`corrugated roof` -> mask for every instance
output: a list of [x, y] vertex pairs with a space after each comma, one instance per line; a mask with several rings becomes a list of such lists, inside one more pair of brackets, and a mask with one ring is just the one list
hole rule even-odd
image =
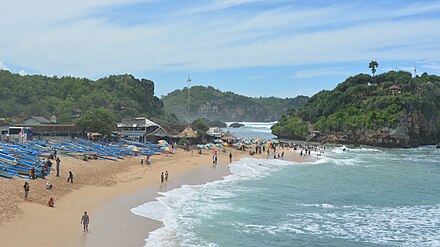
[[49, 124], [52, 122], [47, 119], [43, 117], [39, 116], [32, 116], [28, 118], [23, 121], [27, 121], [29, 119], [33, 119], [43, 124]]
[[122, 119], [122, 123], [118, 123], [117, 126], [118, 127], [144, 127], [157, 126], [161, 127], [159, 125], [155, 123], [150, 120], [143, 117], [138, 117], [140, 118], [128, 118]]

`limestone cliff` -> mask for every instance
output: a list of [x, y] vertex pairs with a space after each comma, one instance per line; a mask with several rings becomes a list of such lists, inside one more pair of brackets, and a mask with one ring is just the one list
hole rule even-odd
[[[273, 127], [273, 133], [280, 136], [334, 143], [362, 144], [389, 147], [411, 147], [428, 144], [437, 144], [440, 140], [440, 77], [426, 74], [413, 78], [410, 73], [392, 71], [373, 77], [362, 74], [349, 78], [331, 91], [322, 91], [314, 96], [290, 118], [281, 118], [278, 124]], [[306, 126], [306, 130], [299, 133], [294, 131], [299, 126]], [[298, 125], [299, 121], [303, 125]]]
[[[190, 119], [205, 118], [211, 120], [232, 121], [273, 121], [277, 119], [283, 114], [287, 113], [288, 109], [295, 109], [305, 104], [309, 98], [305, 96], [299, 96], [295, 98], [290, 98], [284, 99], [272, 97], [266, 98], [254, 98], [241, 95], [230, 92], [222, 92], [212, 87], [195, 86], [190, 89], [191, 101], [190, 111], [191, 109]], [[180, 120], [186, 120], [188, 115], [187, 105], [188, 99], [188, 88], [181, 90], [176, 90], [163, 97], [165, 111], [175, 114]]]

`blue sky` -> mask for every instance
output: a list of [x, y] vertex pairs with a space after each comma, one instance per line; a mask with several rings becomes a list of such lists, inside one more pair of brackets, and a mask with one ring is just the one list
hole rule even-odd
[[95, 79], [112, 74], [131, 73], [137, 77], [151, 79], [155, 82], [157, 95], [161, 96], [175, 89], [186, 87], [186, 77], [189, 72], [193, 80], [192, 85], [211, 85], [224, 91], [231, 91], [251, 96], [267, 96], [294, 97], [300, 94], [310, 96], [323, 89], [331, 89], [347, 77], [359, 73], [369, 73], [368, 62], [376, 59], [379, 63], [378, 73], [393, 69], [412, 71], [416, 65], [418, 72], [440, 74], [440, 1], [402, 1], [381, 0], [377, 1], [293, 0], [162, 0], [38, 0], [3, 1], [0, 11], [0, 68], [23, 74], [66, 75]]

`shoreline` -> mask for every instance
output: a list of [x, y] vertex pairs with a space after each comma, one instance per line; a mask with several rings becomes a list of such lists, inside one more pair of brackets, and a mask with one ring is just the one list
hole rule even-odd
[[[0, 226], [0, 237], [12, 246], [120, 246], [122, 240], [124, 246], [143, 246], [146, 238], [150, 232], [160, 227], [162, 223], [133, 214], [129, 209], [153, 200], [158, 196], [157, 192], [164, 191], [179, 187], [184, 184], [201, 184], [211, 181], [218, 180], [229, 174], [229, 150], [234, 153], [234, 162], [244, 157], [257, 158], [264, 158], [264, 155], [250, 156], [245, 152], [229, 149], [227, 153], [219, 153], [219, 163], [216, 168], [212, 170], [211, 156], [207, 151], [204, 155], [178, 150], [175, 156], [159, 156], [157, 160], [153, 160], [153, 164], [151, 168], [139, 165], [133, 165], [126, 171], [116, 174], [116, 183], [108, 186], [82, 186], [78, 189], [68, 193], [55, 203], [56, 208], [50, 208], [41, 204], [31, 203], [21, 203], [17, 206], [22, 210], [23, 214]], [[91, 218], [90, 232], [83, 234], [80, 222], [81, 215], [84, 211], [88, 211]], [[170, 180], [165, 187], [160, 187], [160, 173], [166, 170], [170, 171]], [[121, 161], [119, 165], [131, 162], [137, 163], [139, 159], [131, 158]], [[296, 162], [301, 162], [302, 158], [292, 154]], [[129, 210], [119, 210], [123, 207]], [[125, 238], [122, 233], [126, 233]], [[211, 174], [207, 173], [207, 169]], [[108, 239], [116, 237], [112, 240]]]

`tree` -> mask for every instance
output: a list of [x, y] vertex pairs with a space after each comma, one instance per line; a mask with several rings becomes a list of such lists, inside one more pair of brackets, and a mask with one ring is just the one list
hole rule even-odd
[[374, 77], [376, 70], [376, 69], [378, 66], [379, 65], [378, 62], [373, 60], [373, 62], [372, 60], [369, 64], [369, 68], [371, 69], [373, 76]]
[[92, 109], [85, 112], [75, 121], [75, 125], [81, 129], [88, 132], [96, 132], [104, 134], [109, 134], [115, 128], [116, 120], [115, 114], [109, 110], [104, 108], [99, 108], [97, 109]]
[[197, 131], [198, 132], [207, 132], [205, 131], [209, 130], [209, 125], [207, 120], [203, 118], [200, 118], [193, 121], [192, 124], [193, 129]]

